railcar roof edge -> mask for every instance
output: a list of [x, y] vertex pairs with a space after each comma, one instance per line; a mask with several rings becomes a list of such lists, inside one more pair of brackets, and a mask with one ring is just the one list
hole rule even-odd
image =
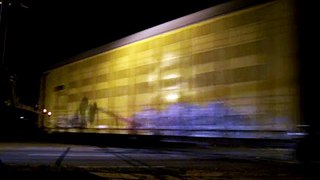
[[107, 44], [84, 52], [74, 56], [64, 61], [58, 63], [54, 65], [44, 72], [43, 74], [49, 73], [52, 70], [71, 63], [76, 62], [88, 57], [92, 56], [132, 43], [154, 36], [161, 34], [196, 23], [217, 16], [246, 8], [252, 6], [262, 4], [273, 1], [274, 0], [263, 0], [259, 1], [251, 0], [231, 0], [233, 1], [228, 1], [224, 3], [216, 5], [194, 13], [178, 18], [156, 26], [147, 29], [133, 34]]

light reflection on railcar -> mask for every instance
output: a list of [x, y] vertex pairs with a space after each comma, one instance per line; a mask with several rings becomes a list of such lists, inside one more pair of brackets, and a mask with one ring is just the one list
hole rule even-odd
[[[171, 26], [180, 21], [173, 21], [120, 40], [103, 48], [110, 50], [105, 50], [72, 63], [48, 71], [42, 80], [46, 87], [43, 99], [43, 107], [47, 107], [53, 113], [51, 118], [44, 117], [45, 127], [53, 131], [62, 129], [67, 130], [95, 131], [99, 133], [124, 133], [150, 134], [157, 133], [165, 135], [252, 138], [291, 138], [294, 133], [299, 131], [296, 125], [300, 123], [298, 88], [297, 83], [297, 66], [295, 30], [293, 7], [290, 1], [279, 0], [248, 7], [241, 10], [231, 10], [227, 13], [203, 18], [204, 14], [214, 14], [218, 6], [181, 19], [182, 20], [201, 18], [196, 22], [164, 31], [143, 37], [143, 33]], [[137, 37], [142, 36], [140, 40], [114, 47], [112, 45]]]

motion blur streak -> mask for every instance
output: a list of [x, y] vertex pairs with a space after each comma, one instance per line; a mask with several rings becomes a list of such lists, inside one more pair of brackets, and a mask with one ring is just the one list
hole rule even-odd
[[[252, 138], [291, 138], [290, 133], [297, 131], [297, 126], [300, 122], [299, 115], [299, 90], [297, 85], [296, 28], [294, 12], [295, 8], [291, 1], [281, 0], [261, 3], [235, 9], [234, 1], [216, 6], [138, 33], [94, 50], [84, 53], [75, 61], [70, 60], [66, 64], [52, 69], [44, 73], [42, 80], [41, 106], [46, 107], [52, 111], [52, 117], [41, 117], [38, 124], [50, 131], [85, 132], [131, 134], [151, 134], [188, 136]], [[174, 23], [191, 21], [183, 26]], [[129, 40], [132, 36], [136, 40]], [[216, 12], [225, 12], [220, 14]]]

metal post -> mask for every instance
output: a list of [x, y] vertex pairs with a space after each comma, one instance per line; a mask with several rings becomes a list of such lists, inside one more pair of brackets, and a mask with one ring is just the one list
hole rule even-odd
[[7, 25], [7, 20], [8, 8], [10, 4], [11, 3], [7, 0], [1, 0], [0, 2], [1, 7], [0, 12], [0, 60], [1, 58], [0, 64], [1, 62], [0, 67], [3, 66], [5, 66], [5, 53], [6, 43]]

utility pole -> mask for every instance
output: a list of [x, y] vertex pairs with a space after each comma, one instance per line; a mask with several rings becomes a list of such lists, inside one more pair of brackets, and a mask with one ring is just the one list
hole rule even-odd
[[[13, 74], [11, 74], [7, 63], [6, 62], [6, 46], [7, 30], [9, 15], [10, 6], [14, 3], [16, 3], [19, 1], [13, 2], [11, 1], [13, 0], [0, 0], [0, 81], [1, 79], [0, 86], [0, 105], [5, 104], [8, 106], [13, 106], [17, 108], [22, 109], [29, 111], [35, 112], [34, 109], [22, 104], [20, 104], [16, 94], [16, 76]], [[19, 3], [20, 7], [27, 8], [29, 8], [21, 3]]]
[[9, 6], [9, 2], [6, 0], [0, 0], [0, 87], [0, 111], [2, 108], [6, 103], [8, 99], [10, 93], [9, 78], [8, 80], [9, 75], [7, 67], [6, 68], [5, 57], [6, 40], [7, 22], [6, 18], [7, 12], [7, 7]]
[[1, 67], [3, 68], [5, 65], [5, 61], [6, 43], [7, 26], [8, 18], [7, 19], [8, 12], [8, 8], [10, 5], [10, 4], [9, 0], [0, 0], [1, 9], [0, 10], [0, 57], [1, 61], [0, 62], [1, 63], [0, 66]]

